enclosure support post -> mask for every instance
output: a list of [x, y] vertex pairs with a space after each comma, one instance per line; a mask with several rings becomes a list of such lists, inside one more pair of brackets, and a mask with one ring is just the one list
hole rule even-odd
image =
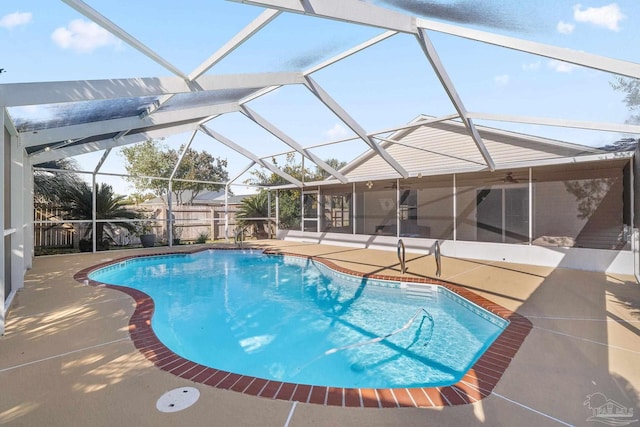
[[317, 232], [321, 232], [321, 221], [322, 217], [321, 204], [321, 187], [319, 186], [317, 187], [316, 212], [316, 230]]
[[[5, 250], [4, 239], [6, 239], [4, 227], [4, 199], [5, 201], [4, 193], [6, 190], [4, 177], [5, 173], [4, 168], [0, 176], [0, 189], [3, 189], [2, 196], [0, 199], [0, 224], [2, 224], [3, 234], [3, 243], [0, 247], [0, 258], [3, 260], [0, 263], [0, 336], [4, 334], [5, 326], [5, 313], [6, 299], [5, 290], [6, 286], [5, 267]], [[2, 132], [0, 135], [0, 164], [4, 165], [5, 149], [7, 146], [7, 142], [5, 138], [7, 134], [4, 121], [5, 109], [3, 106], [0, 115], [0, 128]]]
[[457, 175], [453, 174], [453, 227], [453, 240], [456, 241], [457, 239], [457, 191], [456, 176]]
[[11, 143], [11, 183], [10, 187], [11, 195], [11, 228], [15, 230], [11, 238], [11, 272], [12, 292], [24, 287], [25, 264], [25, 233], [26, 219], [24, 213], [25, 204], [24, 201], [28, 196], [25, 186], [25, 175], [24, 171], [26, 155], [19, 142], [17, 137], [12, 135], [10, 139]]
[[172, 230], [173, 226], [173, 222], [172, 199], [172, 179], [170, 178], [168, 182], [167, 205], [168, 203], [167, 226], [167, 231], [168, 243], [169, 247], [173, 247], [173, 234]]
[[229, 239], [229, 221], [228, 202], [228, 198], [229, 184], [228, 182], [225, 186], [225, 239], [228, 243]]
[[25, 192], [25, 196], [23, 200], [24, 204], [23, 218], [24, 222], [24, 233], [25, 269], [31, 269], [33, 261], [34, 253], [34, 190], [33, 169], [30, 159], [23, 152], [23, 173], [24, 175], [23, 180]]
[[169, 178], [168, 189], [168, 195], [167, 199], [168, 203], [167, 233], [169, 246], [172, 247], [173, 245], [173, 231], [174, 221], [172, 209], [172, 182], [184, 157], [188, 151], [192, 142], [197, 134], [197, 130], [192, 132], [191, 136], [188, 142], [185, 146], [178, 159], [175, 165]]
[[356, 224], [356, 207], [357, 209], [356, 202], [356, 186], [355, 182], [353, 183], [352, 184], [352, 207], [353, 205], [352, 214], [352, 234], [356, 235], [356, 229], [357, 231]]
[[277, 236], [279, 229], [279, 190], [276, 190], [276, 204], [275, 208], [276, 210], [275, 214], [276, 218], [276, 236]]
[[529, 236], [529, 245], [532, 245], [533, 237], [533, 191], [532, 172], [532, 168], [529, 168], [529, 183], [528, 187], [529, 195], [529, 201], [528, 205], [529, 213], [528, 212], [529, 220], [529, 228], [528, 232]]
[[268, 228], [268, 236], [270, 240], [273, 237], [271, 233], [271, 222], [272, 218], [271, 199], [271, 189], [267, 189], [268, 205], [268, 211], [267, 216], [268, 220], [267, 224]]
[[400, 187], [399, 183], [400, 183], [399, 179], [396, 179], [396, 237], [400, 236], [401, 229], [400, 231], [401, 224], [400, 203]]
[[111, 152], [111, 147], [105, 150], [103, 155], [96, 166], [92, 174], [92, 251], [94, 254], [97, 250], [97, 231], [96, 218], [97, 214], [96, 203], [96, 176]]

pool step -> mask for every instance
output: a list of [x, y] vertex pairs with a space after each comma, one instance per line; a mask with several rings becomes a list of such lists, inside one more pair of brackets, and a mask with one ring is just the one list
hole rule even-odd
[[404, 295], [408, 298], [432, 299], [436, 297], [437, 291], [437, 287], [429, 284], [406, 282], [401, 283], [401, 287], [404, 291]]

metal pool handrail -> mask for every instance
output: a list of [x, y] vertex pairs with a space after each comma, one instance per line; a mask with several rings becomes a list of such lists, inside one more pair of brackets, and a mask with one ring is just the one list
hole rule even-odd
[[438, 241], [436, 241], [435, 245], [434, 252], [436, 263], [436, 276], [440, 278], [441, 272], [441, 252], [440, 245]]
[[[328, 355], [344, 350], [361, 346], [375, 343], [383, 340], [389, 337], [405, 330], [409, 328], [423, 311], [426, 314], [422, 317], [426, 317], [433, 323], [434, 322], [433, 318], [428, 311], [424, 308], [420, 308], [410, 319], [405, 325], [398, 329], [397, 329], [390, 333], [383, 336], [380, 336], [373, 339], [349, 345], [330, 349], [324, 352], [324, 355]], [[428, 343], [424, 343], [425, 347]]]
[[241, 227], [238, 231], [237, 230], [234, 236], [234, 244], [239, 247], [241, 248], [243, 244], [244, 236], [244, 231], [246, 230], [247, 226], [243, 226], [245, 227]]
[[405, 260], [406, 262], [405, 253], [405, 247], [403, 242], [400, 238], [397, 245], [397, 254], [400, 264], [401, 270], [401, 274], [404, 274], [406, 271]]

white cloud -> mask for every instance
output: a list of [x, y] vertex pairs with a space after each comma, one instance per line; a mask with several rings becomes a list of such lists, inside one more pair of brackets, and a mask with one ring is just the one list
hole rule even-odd
[[581, 4], [576, 4], [573, 8], [575, 21], [589, 23], [615, 31], [619, 31], [619, 22], [627, 17], [621, 13], [619, 6], [615, 3], [612, 4], [598, 8], [590, 7], [583, 9]]
[[569, 23], [567, 23], [563, 21], [559, 21], [556, 28], [559, 33], [564, 34], [570, 34], [574, 31], [575, 27], [575, 24]]
[[350, 135], [350, 133], [342, 124], [338, 123], [336, 123], [333, 127], [325, 132], [325, 136], [330, 139], [334, 139], [332, 140], [343, 138], [349, 135]]
[[547, 64], [547, 66], [557, 72], [564, 73], [568, 73], [572, 72], [574, 68], [577, 68], [573, 65], [562, 61], [556, 60], [550, 60]]
[[70, 22], [67, 27], [59, 27], [52, 33], [51, 37], [55, 44], [64, 49], [70, 49], [79, 53], [91, 53], [97, 48], [110, 45], [117, 46], [121, 43], [111, 34], [93, 22], [78, 19]]
[[539, 69], [540, 69], [541, 64], [540, 61], [536, 61], [536, 62], [525, 64], [522, 65], [522, 69], [525, 71], [535, 71]]
[[502, 74], [504, 75], [499, 75], [494, 77], [494, 82], [499, 86], [507, 86], [510, 80], [510, 76], [507, 74]]
[[4, 15], [0, 20], [0, 26], [9, 30], [21, 25], [25, 25], [32, 21], [32, 14], [29, 12], [16, 12], [10, 14]]

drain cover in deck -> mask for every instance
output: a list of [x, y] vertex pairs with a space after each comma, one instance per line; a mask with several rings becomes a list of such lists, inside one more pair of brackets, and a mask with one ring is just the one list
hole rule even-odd
[[200, 395], [199, 390], [193, 387], [183, 387], [171, 390], [162, 395], [158, 400], [156, 404], [157, 409], [162, 412], [176, 412], [187, 408], [194, 404], [199, 398]]

